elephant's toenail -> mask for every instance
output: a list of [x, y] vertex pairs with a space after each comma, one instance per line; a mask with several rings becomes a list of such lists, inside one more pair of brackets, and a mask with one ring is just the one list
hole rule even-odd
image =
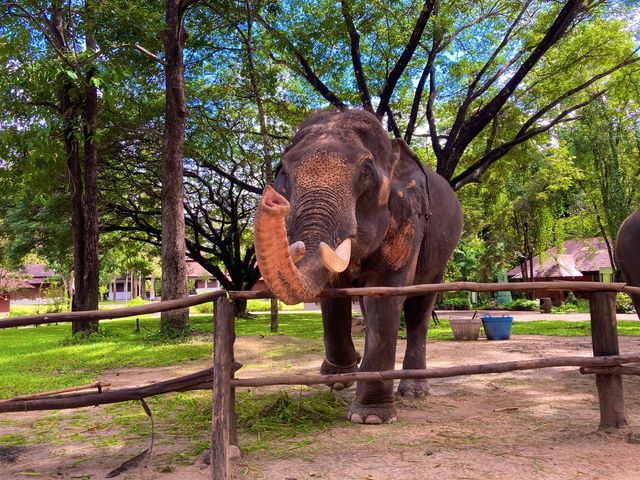
[[381, 418], [376, 415], [370, 415], [366, 417], [365, 422], [367, 424], [381, 424], [383, 423]]
[[389, 418], [388, 423], [395, 423], [397, 419], [398, 418], [394, 416]]
[[357, 413], [353, 413], [350, 417], [350, 421], [353, 423], [363, 423], [362, 421], [362, 417], [358, 414]]

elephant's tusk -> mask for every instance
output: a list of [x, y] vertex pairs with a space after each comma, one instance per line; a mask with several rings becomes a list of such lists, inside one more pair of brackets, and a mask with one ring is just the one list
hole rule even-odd
[[297, 241], [289, 246], [289, 253], [294, 264], [295, 264], [304, 256], [305, 252], [305, 243], [301, 241]]
[[350, 261], [351, 249], [351, 239], [346, 239], [333, 251], [325, 242], [320, 242], [319, 247], [320, 258], [323, 265], [330, 271], [334, 273], [342, 273], [348, 266]]

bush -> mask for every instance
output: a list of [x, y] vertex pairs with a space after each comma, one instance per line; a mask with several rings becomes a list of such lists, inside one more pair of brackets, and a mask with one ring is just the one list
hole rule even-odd
[[194, 313], [199, 314], [213, 314], [214, 306], [213, 302], [208, 302], [201, 304], [191, 307]]
[[145, 305], [147, 302], [143, 299], [140, 297], [136, 297], [128, 301], [127, 306], [136, 306]]
[[577, 304], [573, 303], [566, 303], [555, 308], [554, 306], [552, 309], [552, 313], [580, 313], [580, 310]]
[[537, 311], [540, 307], [539, 300], [532, 300], [521, 298], [512, 302], [509, 309], [516, 311]]
[[467, 298], [446, 298], [443, 303], [444, 308], [451, 310], [471, 310], [471, 304]]
[[635, 311], [634, 306], [632, 302], [630, 297], [626, 294], [621, 292], [616, 294], [616, 313], [634, 313]]

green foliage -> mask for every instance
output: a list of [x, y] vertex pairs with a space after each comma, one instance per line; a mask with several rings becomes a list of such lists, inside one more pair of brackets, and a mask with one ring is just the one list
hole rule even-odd
[[589, 307], [589, 303], [587, 299], [578, 299], [570, 297], [564, 304], [557, 307], [553, 307], [552, 310], [553, 313], [589, 313], [590, 309]]
[[631, 299], [627, 294], [618, 292], [616, 295], [616, 313], [635, 313], [635, 309], [633, 303]]
[[539, 310], [539, 300], [530, 300], [521, 298], [513, 301], [509, 308], [516, 311], [535, 311]]
[[147, 304], [147, 301], [146, 301], [140, 297], [136, 297], [127, 301], [128, 306], [138, 306]]
[[213, 314], [214, 312], [214, 306], [213, 302], [208, 302], [202, 304], [196, 305], [190, 308], [190, 310], [197, 314]]
[[452, 310], [468, 310], [471, 308], [471, 304], [467, 298], [453, 297], [455, 298], [445, 298], [443, 301], [442, 306], [447, 309]]

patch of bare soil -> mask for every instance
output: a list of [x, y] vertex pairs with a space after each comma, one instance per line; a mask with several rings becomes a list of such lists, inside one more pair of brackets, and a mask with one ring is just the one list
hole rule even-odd
[[[612, 433], [597, 432], [599, 412], [593, 375], [580, 375], [575, 367], [431, 380], [431, 395], [424, 400], [398, 400], [398, 420], [395, 424], [378, 426], [344, 424], [315, 436], [312, 443], [300, 442], [300, 448], [245, 454], [233, 464], [234, 479], [337, 480], [369, 480], [438, 478], [443, 479], [637, 479], [640, 445], [627, 442], [629, 431], [638, 433], [640, 422], [640, 377], [627, 376], [624, 380], [626, 406], [631, 424], [631, 429]], [[25, 474], [37, 474], [42, 478], [104, 478], [106, 473], [137, 452], [124, 448], [97, 447], [93, 443], [66, 441], [61, 444], [52, 442], [0, 449], [0, 479], [23, 479]], [[431, 342], [428, 347], [429, 366], [444, 366], [569, 355], [592, 355], [590, 339], [585, 337], [570, 338], [530, 336], [518, 336], [503, 342]], [[262, 338], [238, 338], [236, 358], [246, 366], [237, 375], [244, 376], [285, 371], [293, 373], [316, 372], [322, 358], [321, 342], [275, 337]], [[194, 363], [179, 368], [145, 369], [126, 369], [109, 373], [105, 378], [120, 386], [142, 383], [140, 378], [160, 380], [206, 367], [206, 362]], [[148, 468], [137, 467], [119, 478], [138, 479], [209, 479], [208, 468], [199, 462], [164, 473], [159, 473], [152, 460]], [[43, 413], [5, 415], [1, 420], [10, 420], [11, 426], [0, 421], [0, 434], [27, 431]], [[640, 350], [640, 338], [620, 337], [621, 351], [626, 353]], [[158, 438], [154, 456], [181, 449], [181, 445], [165, 444]], [[404, 342], [400, 342], [397, 369], [401, 364]], [[352, 398], [354, 387], [340, 394]], [[101, 408], [91, 409], [92, 414], [99, 416]]]

